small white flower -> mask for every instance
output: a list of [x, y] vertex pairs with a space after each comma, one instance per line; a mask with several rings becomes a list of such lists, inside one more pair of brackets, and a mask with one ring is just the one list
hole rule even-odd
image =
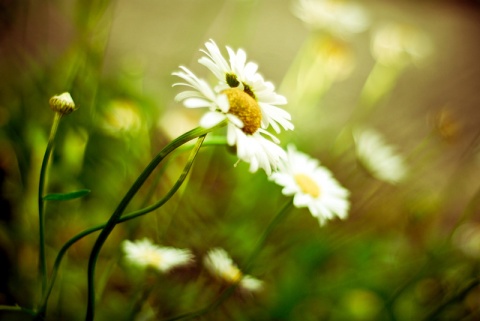
[[214, 276], [230, 284], [234, 284], [238, 283], [241, 288], [252, 292], [261, 290], [263, 286], [263, 282], [248, 275], [243, 275], [237, 266], [232, 260], [224, 249], [216, 248], [208, 252], [204, 259], [204, 264], [208, 271]]
[[372, 129], [363, 129], [354, 133], [354, 137], [356, 145], [356, 149], [357, 157], [365, 168], [377, 179], [393, 184], [397, 183], [406, 177], [407, 171], [404, 159], [398, 154], [392, 146], [386, 144], [384, 138], [376, 131]]
[[392, 22], [384, 23], [376, 27], [372, 35], [371, 46], [371, 50], [372, 54], [377, 61], [385, 65], [401, 65], [410, 61], [416, 63], [421, 61], [431, 53], [433, 45], [431, 39], [423, 32], [414, 26]]
[[313, 216], [317, 218], [322, 226], [329, 220], [337, 216], [342, 219], [346, 218], [349, 208], [349, 202], [347, 199], [349, 195], [349, 191], [342, 187], [333, 177], [329, 170], [319, 165], [319, 161], [307, 155], [296, 150], [293, 145], [289, 145], [287, 149], [287, 160], [281, 163], [277, 172], [274, 172], [269, 178], [276, 183], [284, 187], [282, 191], [283, 195], [294, 196], [293, 202], [296, 207], [307, 207]]
[[278, 134], [280, 127], [289, 130], [294, 128], [290, 121], [290, 114], [276, 105], [286, 104], [286, 99], [282, 96], [275, 93], [273, 84], [265, 81], [257, 72], [258, 66], [251, 62], [247, 62], [245, 52], [240, 49], [235, 53], [231, 48], [227, 47], [229, 53], [230, 63], [226, 61], [215, 43], [211, 40], [205, 44], [207, 51], [202, 51], [207, 55], [198, 60], [205, 66], [218, 78], [218, 82], [214, 89], [204, 80], [199, 78], [185, 67], [181, 66], [181, 71], [172, 74], [181, 78], [186, 82], [173, 84], [186, 86], [192, 89], [179, 93], [175, 99], [182, 102], [186, 107], [191, 108], [207, 107], [209, 111], [200, 119], [200, 126], [207, 128], [212, 127], [224, 120], [228, 120], [227, 131], [227, 141], [230, 146], [235, 146], [237, 150], [237, 156], [242, 160], [250, 164], [250, 171], [254, 172], [261, 168], [269, 175], [276, 167], [281, 158], [285, 157], [285, 152], [277, 145], [280, 141], [266, 130], [270, 125]]
[[314, 29], [324, 30], [335, 36], [343, 38], [355, 33], [360, 33], [367, 29], [370, 23], [369, 18], [364, 8], [357, 4], [343, 1], [333, 0], [298, 0], [293, 7], [294, 14], [310, 27]]
[[154, 268], [164, 273], [178, 266], [185, 265], [193, 261], [193, 255], [190, 250], [184, 249], [178, 249], [170, 247], [161, 247], [152, 243], [149, 239], [146, 238], [133, 242], [126, 240], [122, 242], [122, 248], [126, 259], [133, 265], [145, 268], [150, 267]]

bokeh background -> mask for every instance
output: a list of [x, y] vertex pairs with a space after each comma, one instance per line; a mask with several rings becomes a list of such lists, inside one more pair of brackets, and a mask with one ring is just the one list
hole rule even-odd
[[[170, 74], [183, 64], [205, 79], [208, 71], [197, 63], [203, 43], [212, 38], [219, 46], [245, 49], [249, 59], [259, 64], [261, 72], [290, 103], [284, 108], [292, 114], [295, 131], [281, 134], [282, 146], [293, 142], [299, 149], [319, 159], [350, 192], [350, 217], [320, 226], [306, 209], [295, 209], [276, 227], [254, 263], [251, 274], [265, 282], [265, 289], [258, 294], [235, 293], [215, 311], [197, 320], [480, 320], [480, 110], [480, 41], [480, 5], [478, 1], [358, 1], [368, 17], [368, 26], [346, 38], [305, 23], [294, 14], [295, 0], [243, 0], [41, 1], [0, 1], [0, 167], [1, 199], [0, 230], [0, 305], [35, 307], [39, 301], [37, 192], [40, 166], [53, 117], [47, 100], [53, 95], [69, 91], [79, 109], [61, 121], [48, 178], [48, 192], [65, 192], [88, 187], [92, 192], [85, 198], [64, 202], [47, 202], [47, 256], [49, 269], [61, 245], [84, 229], [106, 221], [134, 180], [157, 152], [176, 136], [197, 126], [201, 114], [174, 101], [178, 88], [171, 88], [176, 79]], [[261, 235], [287, 198], [262, 172], [249, 173], [247, 163], [234, 167], [237, 158], [224, 146], [203, 147], [186, 184], [167, 204], [146, 216], [117, 226], [102, 251], [97, 270], [97, 320], [160, 320], [202, 308], [214, 300], [223, 288], [202, 268], [201, 257], [212, 247], [224, 247], [241, 267]], [[82, 320], [86, 305], [86, 265], [96, 233], [75, 244], [64, 259], [49, 304], [47, 320]], [[409, 175], [395, 185], [374, 178], [357, 160], [351, 129], [358, 125], [376, 128], [405, 160]], [[164, 274], [138, 271], [124, 262], [119, 244], [122, 240], [148, 237], [159, 244], [191, 249], [198, 256], [195, 264]], [[161, 166], [128, 207], [132, 211], [161, 198], [171, 187], [185, 164], [187, 153], [178, 153]], [[418, 40], [397, 60], [382, 62], [371, 45], [380, 27], [393, 22], [408, 30], [402, 41]], [[0, 310], [2, 320], [14, 317]], [[388, 34], [388, 41], [396, 42], [395, 34]], [[19, 320], [28, 319], [27, 315], [15, 314]]]

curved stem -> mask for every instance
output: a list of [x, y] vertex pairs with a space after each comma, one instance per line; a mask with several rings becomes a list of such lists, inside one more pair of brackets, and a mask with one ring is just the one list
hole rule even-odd
[[40, 172], [38, 194], [39, 227], [39, 272], [41, 280], [41, 297], [44, 297], [47, 287], [47, 271], [45, 249], [45, 218], [44, 212], [45, 208], [43, 199], [45, 187], [46, 172], [53, 148], [56, 134], [62, 115], [62, 114], [56, 112], [54, 118], [44, 156], [42, 162]]
[[281, 209], [272, 220], [269, 224], [259, 240], [256, 245], [253, 251], [250, 255], [245, 264], [243, 270], [244, 273], [248, 273], [252, 266], [252, 264], [256, 257], [262, 249], [273, 230], [286, 215], [290, 209], [293, 204], [293, 198], [286, 203], [284, 205]]
[[[262, 235], [253, 251], [250, 255], [245, 264], [245, 268], [243, 270], [244, 273], [247, 273], [250, 269], [254, 260], [265, 244], [272, 231], [285, 216], [290, 209], [293, 203], [293, 199], [287, 202], [276, 215], [269, 224]], [[233, 284], [223, 291], [219, 297], [214, 301], [207, 306], [203, 308], [193, 312], [187, 313], [169, 318], [163, 321], [189, 320], [198, 317], [205, 314], [209, 313], [215, 309], [233, 293], [235, 289], [238, 285], [238, 284]]]
[[180, 146], [193, 139], [207, 134], [212, 131], [215, 127], [223, 126], [227, 123], [225, 121], [212, 128], [207, 129], [203, 128], [196, 128], [178, 137], [165, 147], [147, 166], [137, 179], [123, 198], [101, 232], [93, 246], [88, 263], [88, 276], [87, 280], [88, 286], [88, 298], [87, 305], [86, 320], [93, 320], [94, 316], [95, 295], [94, 288], [94, 281], [96, 262], [101, 249], [103, 245], [119, 220], [123, 212], [131, 200], [149, 176], [158, 165], [167, 155]]

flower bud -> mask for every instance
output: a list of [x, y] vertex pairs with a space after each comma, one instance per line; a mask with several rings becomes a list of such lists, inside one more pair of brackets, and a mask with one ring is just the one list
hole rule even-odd
[[50, 97], [49, 103], [52, 110], [62, 115], [67, 115], [79, 108], [77, 108], [70, 94], [71, 93], [65, 92], [60, 95], [56, 95], [51, 98]]

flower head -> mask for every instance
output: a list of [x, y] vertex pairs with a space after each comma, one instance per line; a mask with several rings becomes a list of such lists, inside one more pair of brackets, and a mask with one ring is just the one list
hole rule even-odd
[[383, 137], [376, 131], [372, 129], [364, 129], [362, 130], [358, 130], [354, 135], [357, 156], [363, 166], [377, 179], [393, 184], [397, 183], [403, 179], [407, 173], [407, 169], [403, 157], [396, 153], [395, 149], [391, 146], [387, 145]]
[[70, 94], [71, 93], [66, 92], [59, 95], [56, 95], [50, 98], [49, 103], [52, 110], [62, 115], [67, 115], [79, 108], [77, 107], [76, 107], [74, 102]]
[[364, 31], [369, 25], [369, 19], [365, 10], [358, 4], [335, 0], [298, 0], [293, 8], [294, 14], [302, 20], [307, 25], [314, 29], [324, 30], [337, 37], [344, 38], [352, 34]]
[[319, 220], [320, 225], [324, 225], [328, 219], [329, 220], [336, 216], [342, 219], [346, 218], [349, 208], [349, 202], [347, 199], [349, 192], [336, 181], [329, 170], [319, 165], [319, 161], [310, 157], [307, 155], [296, 150], [293, 145], [289, 145], [287, 149], [287, 158], [279, 167], [278, 171], [273, 173], [269, 178], [283, 187], [282, 191], [284, 195], [294, 195], [293, 203], [297, 207], [307, 207], [313, 216]]
[[294, 126], [290, 121], [290, 114], [276, 105], [286, 104], [286, 98], [275, 93], [273, 84], [264, 80], [262, 76], [257, 73], [258, 66], [252, 62], [247, 62], [245, 52], [240, 49], [236, 52], [227, 46], [229, 57], [229, 63], [222, 55], [216, 44], [211, 40], [205, 44], [206, 50], [201, 51], [206, 55], [199, 59], [199, 63], [205, 66], [214, 74], [218, 81], [213, 88], [204, 80], [199, 78], [185, 67], [181, 66], [180, 71], [173, 74], [181, 78], [186, 82], [173, 84], [186, 86], [191, 89], [180, 93], [176, 96], [176, 100], [183, 101], [184, 105], [189, 108], [208, 107], [209, 111], [200, 119], [200, 126], [207, 128], [212, 127], [224, 120], [228, 120], [227, 133], [228, 145], [237, 147], [237, 157], [250, 164], [250, 171], [255, 172], [258, 168], [262, 168], [270, 175], [273, 166], [274, 170], [279, 160], [285, 156], [283, 149], [278, 146], [279, 140], [266, 130], [270, 125], [278, 134], [282, 127], [287, 130], [291, 130]]
[[263, 287], [263, 282], [248, 275], [243, 274], [232, 260], [224, 249], [216, 248], [209, 251], [204, 259], [204, 265], [213, 276], [218, 278], [229, 284], [239, 284], [241, 288], [254, 292], [259, 290]]
[[183, 249], [178, 249], [170, 247], [161, 247], [152, 243], [149, 239], [145, 238], [144, 239], [133, 242], [126, 240], [122, 242], [122, 246], [126, 259], [133, 265], [144, 268], [151, 267], [165, 273], [176, 267], [190, 263], [193, 259], [193, 255], [189, 250]]

